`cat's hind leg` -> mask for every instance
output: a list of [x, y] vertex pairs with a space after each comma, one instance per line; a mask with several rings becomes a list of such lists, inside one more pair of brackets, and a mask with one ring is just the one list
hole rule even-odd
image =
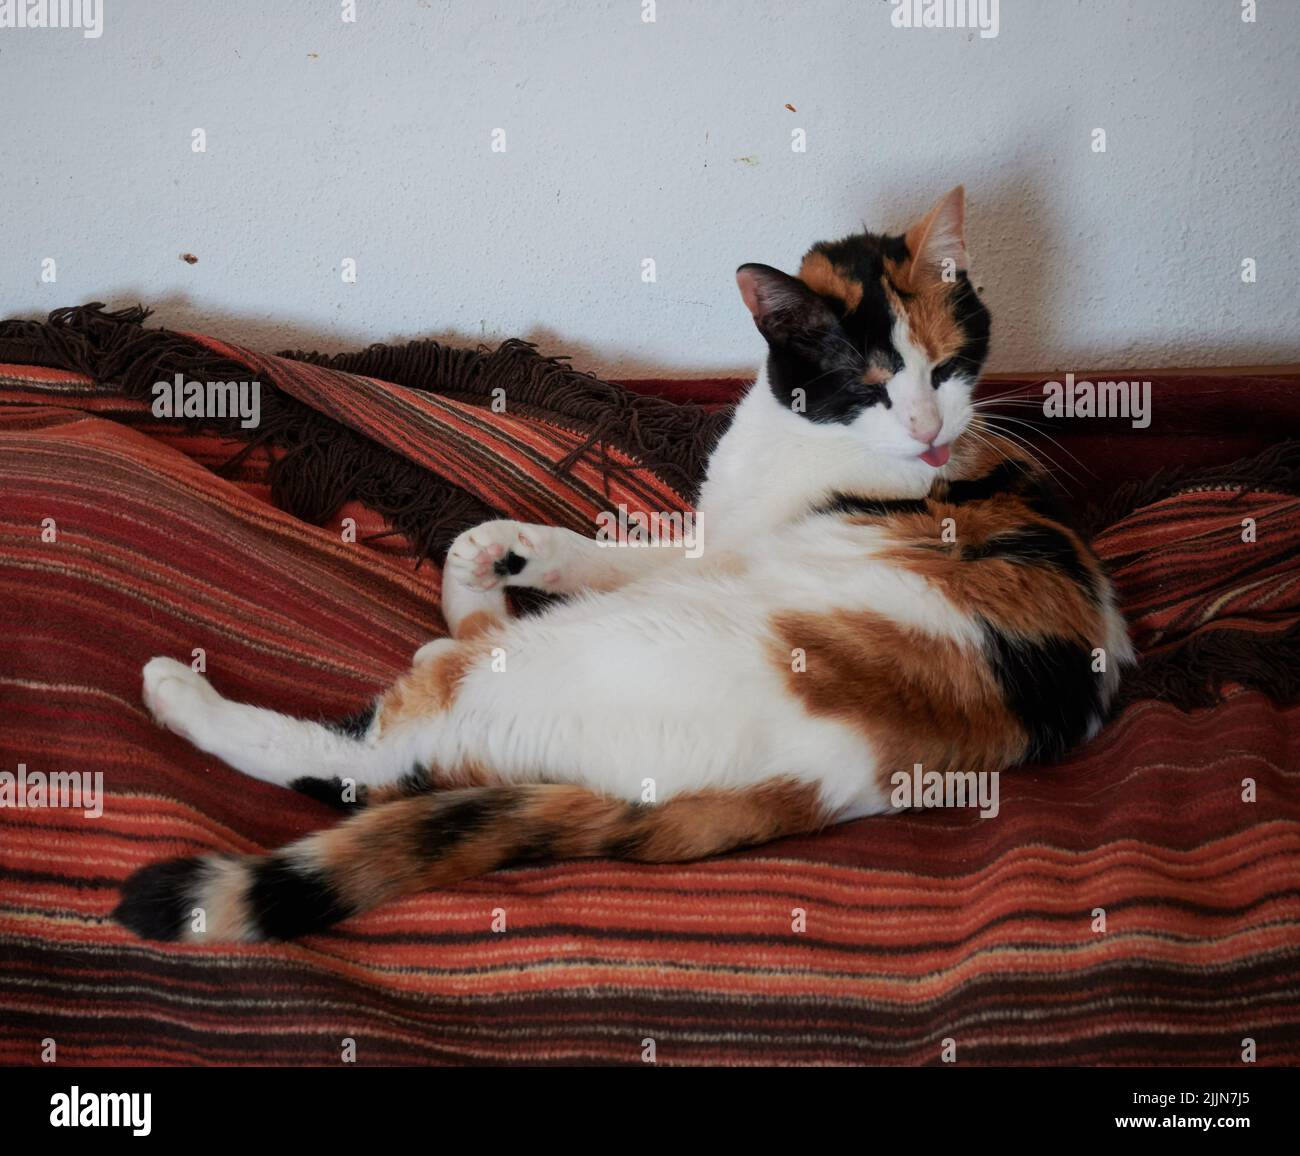
[[416, 761], [410, 736], [397, 733], [380, 739], [373, 710], [333, 726], [226, 699], [200, 674], [173, 658], [155, 657], [143, 669], [143, 700], [152, 717], [162, 726], [251, 777], [288, 787], [304, 777], [343, 778], [362, 788], [391, 785], [410, 774]]

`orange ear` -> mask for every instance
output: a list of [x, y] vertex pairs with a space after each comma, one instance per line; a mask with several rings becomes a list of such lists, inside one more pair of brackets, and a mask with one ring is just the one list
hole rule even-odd
[[909, 280], [914, 286], [942, 279], [945, 271], [957, 272], [968, 268], [964, 239], [965, 207], [964, 186], [959, 185], [938, 200], [923, 219], [909, 229], [905, 235], [909, 256], [907, 268]]

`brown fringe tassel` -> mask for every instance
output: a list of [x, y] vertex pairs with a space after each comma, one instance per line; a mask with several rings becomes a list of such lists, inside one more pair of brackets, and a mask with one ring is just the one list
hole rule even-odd
[[[496, 388], [507, 388], [518, 412], [532, 411], [584, 436], [584, 442], [555, 467], [561, 475], [587, 452], [599, 452], [607, 476], [616, 467], [603, 452], [612, 444], [679, 487], [688, 499], [694, 499], [710, 451], [730, 416], [636, 394], [569, 367], [562, 359], [541, 357], [527, 342], [510, 340], [495, 350], [450, 348], [429, 340], [398, 347], [382, 345], [332, 357], [294, 351], [283, 356], [487, 404]], [[222, 468], [229, 473], [259, 446], [274, 445], [284, 452], [271, 465], [269, 479], [274, 503], [312, 525], [326, 522], [347, 500], [358, 499], [410, 540], [418, 556], [440, 560], [459, 531], [501, 514], [454, 485], [280, 391], [273, 383], [264, 383], [258, 430], [241, 429], [238, 417], [199, 419], [196, 424], [246, 444]], [[172, 331], [142, 327], [151, 310], [138, 306], [108, 312], [100, 302], [53, 311], [46, 322], [15, 320], [0, 322], [0, 361], [43, 365], [83, 373], [100, 383], [114, 383], [125, 397], [149, 401], [153, 383], [179, 373], [194, 379], [229, 380], [245, 376], [248, 368]]]
[[494, 389], [509, 387], [512, 409], [526, 415], [530, 409], [551, 420], [569, 418], [568, 426], [586, 435], [586, 440], [556, 466], [561, 474], [593, 448], [615, 443], [694, 500], [713, 447], [731, 418], [727, 412], [715, 413], [638, 394], [567, 365], [567, 358], [541, 356], [531, 343], [509, 338], [496, 348], [453, 348], [428, 340], [397, 347], [376, 343], [361, 351], [328, 356], [304, 351], [283, 351], [280, 356], [484, 404], [490, 403]]
[[1265, 490], [1293, 494], [1300, 494], [1300, 438], [1281, 442], [1256, 456], [1221, 466], [1163, 468], [1147, 479], [1139, 479], [1122, 484], [1103, 502], [1089, 506], [1082, 520], [1089, 535], [1094, 535], [1141, 507], [1171, 496], [1200, 489], [1237, 489], [1243, 499], [1251, 493]]
[[[1271, 638], [1234, 630], [1207, 631], [1166, 653], [1142, 657], [1139, 666], [1124, 679], [1117, 708], [1141, 699], [1159, 699], [1186, 711], [1214, 705], [1225, 683], [1237, 683], [1263, 692], [1277, 703], [1290, 704], [1300, 698], [1300, 627], [1299, 623]], [[1300, 494], [1300, 440], [1286, 440], [1251, 458], [1221, 466], [1163, 469], [1150, 478], [1122, 484], [1104, 503], [1090, 508], [1084, 520], [1093, 534], [1142, 507], [1177, 494], [1208, 490], [1235, 490], [1239, 501], [1258, 491]]]
[[1223, 684], [1237, 683], [1263, 693], [1278, 704], [1292, 704], [1300, 697], [1300, 623], [1296, 623], [1278, 636], [1263, 640], [1256, 634], [1230, 630], [1211, 631], [1189, 640], [1172, 652], [1141, 658], [1138, 668], [1124, 677], [1116, 710], [1136, 701], [1155, 698], [1185, 711], [1212, 706], [1219, 700]]

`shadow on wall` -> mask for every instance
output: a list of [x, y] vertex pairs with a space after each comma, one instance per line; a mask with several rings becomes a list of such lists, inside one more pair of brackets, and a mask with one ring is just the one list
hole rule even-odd
[[[206, 334], [261, 352], [304, 351], [331, 354], [361, 350], [376, 342], [342, 327], [323, 329], [317, 324], [299, 324], [287, 316], [266, 317], [208, 308], [180, 292], [152, 298], [139, 291], [125, 289], [86, 299], [102, 301], [110, 311], [142, 304], [153, 311], [145, 325]], [[763, 355], [763, 343], [756, 331], [753, 362], [700, 371], [680, 366], [669, 368], [622, 354], [613, 348], [592, 346], [577, 339], [570, 339], [544, 326], [535, 326], [522, 333], [475, 333], [433, 328], [417, 333], [395, 333], [381, 343], [398, 346], [417, 340], [433, 340], [449, 346], [474, 348], [483, 345], [493, 348], [511, 336], [534, 343], [542, 355], [568, 358], [575, 368], [586, 371], [599, 364], [617, 364], [618, 372], [607, 375], [611, 380], [647, 378], [752, 378]], [[48, 311], [5, 312], [4, 316], [44, 321]], [[60, 308], [87, 302], [71, 300], [60, 302]], [[743, 310], [738, 292], [735, 305]]]
[[[1205, 345], [1172, 342], [1138, 333], [1104, 357], [1073, 348], [1070, 322], [1059, 309], [1061, 277], [1069, 275], [1064, 238], [1068, 222], [1052, 219], [1042, 184], [1048, 178], [1041, 161], [1009, 162], [999, 183], [969, 192], [967, 232], [974, 284], [993, 314], [993, 338], [990, 362], [1000, 372], [1040, 373], [1051, 378], [1070, 370], [1123, 370], [1245, 366], [1297, 363], [1300, 353], [1292, 343], [1246, 339], [1229, 343], [1216, 338], [1210, 360]], [[288, 310], [273, 317], [241, 314], [210, 308], [176, 293], [153, 299], [127, 288], [102, 295], [109, 309], [144, 304], [155, 310], [149, 324], [205, 333], [262, 351], [301, 350], [330, 354], [361, 349], [373, 342], [356, 332], [295, 322]], [[418, 333], [395, 333], [384, 340], [391, 345], [426, 339], [461, 347], [493, 346], [512, 336], [533, 342], [544, 355], [568, 357], [576, 369], [615, 365], [611, 378], [752, 378], [764, 354], [762, 339], [754, 333], [753, 361], [705, 371], [648, 362], [612, 347], [592, 345], [539, 325], [521, 333], [471, 333], [432, 329]], [[871, 227], [902, 231], [912, 223], [919, 197], [925, 203], [946, 190], [929, 188], [934, 180], [918, 171], [911, 179], [901, 175], [863, 215]], [[998, 347], [1060, 349], [1054, 365], [1010, 365], [998, 358]], [[732, 284], [720, 285], [717, 302], [743, 308]], [[43, 320], [44, 312], [25, 315]]]
[[[261, 352], [304, 351], [332, 354], [361, 350], [376, 342], [342, 327], [322, 328], [317, 324], [298, 324], [289, 316], [266, 317], [206, 307], [180, 292], [154, 297], [128, 288], [80, 300], [60, 301], [60, 308], [99, 300], [111, 311], [142, 304], [153, 311], [145, 325], [206, 334]], [[570, 338], [540, 325], [521, 333], [474, 333], [434, 328], [417, 333], [395, 333], [381, 343], [398, 346], [417, 340], [433, 340], [449, 346], [475, 348], [482, 344], [493, 348], [511, 336], [534, 343], [542, 355], [567, 357], [578, 370], [589, 370], [592, 366], [618, 364], [618, 372], [607, 375], [612, 380], [646, 378], [752, 378], [763, 355], [762, 339], [755, 333], [754, 360], [748, 363], [700, 371], [680, 366], [670, 368]], [[49, 310], [4, 311], [3, 317], [45, 321]], [[737, 308], [744, 309], [737, 294]]]

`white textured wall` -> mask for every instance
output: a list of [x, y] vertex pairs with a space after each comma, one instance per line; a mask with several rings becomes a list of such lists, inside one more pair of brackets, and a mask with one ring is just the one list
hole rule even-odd
[[[995, 316], [994, 366], [1005, 369], [1252, 363], [1300, 358], [1300, 179], [1300, 2], [1258, 0], [1258, 23], [1242, 23], [1239, 0], [1001, 0], [999, 36], [892, 28], [890, 0], [659, 0], [655, 24], [642, 22], [642, 0], [357, 0], [357, 23], [343, 24], [339, 0], [105, 0], [103, 36], [85, 40], [78, 31], [0, 29], [0, 313], [33, 315], [84, 299], [157, 304], [161, 323], [208, 330], [269, 349], [298, 344], [334, 350], [411, 336], [531, 337], [605, 374], [749, 371], [760, 348], [731, 276], [747, 259], [793, 267], [808, 243], [868, 224], [897, 227], [953, 183], [967, 184], [974, 274]], [[1258, 284], [1241, 283], [1243, 257], [1258, 259]], [[340, 281], [342, 258], [358, 261], [357, 283]], [[40, 282], [44, 257], [56, 258], [58, 282]], [[207, 130], [207, 153], [191, 152], [192, 128]], [[1092, 128], [1107, 130], [1107, 153], [1090, 150]], [[642, 283], [641, 260], [657, 261], [657, 283]], [[490, 151], [492, 129], [506, 129], [506, 153]], [[806, 129], [807, 153], [791, 151], [792, 129]]]

